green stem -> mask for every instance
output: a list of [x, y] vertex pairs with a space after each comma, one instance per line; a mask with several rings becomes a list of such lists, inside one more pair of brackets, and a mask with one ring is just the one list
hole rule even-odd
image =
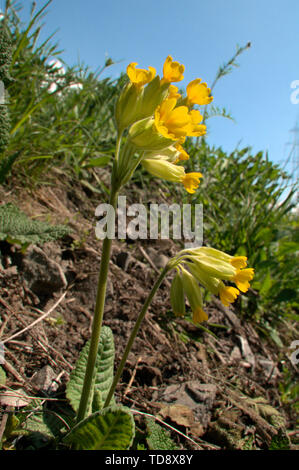
[[140, 327], [141, 323], [144, 318], [150, 304], [157, 291], [166, 275], [171, 268], [168, 264], [163, 270], [160, 275], [153, 287], [139, 315], [132, 331], [128, 342], [115, 376], [113, 382], [111, 386], [105, 402], [104, 407], [108, 406], [114, 393], [117, 384], [121, 376], [124, 367], [136, 336]]
[[[90, 395], [98, 349], [103, 317], [105, 302], [106, 290], [108, 273], [111, 250], [112, 240], [108, 235], [103, 242], [101, 262], [99, 276], [95, 310], [93, 320], [89, 351], [83, 386], [80, 401], [77, 417], [77, 423], [84, 419], [86, 415], [88, 402]], [[112, 177], [112, 184], [109, 203], [113, 207], [114, 211], [117, 203], [118, 191]], [[120, 149], [121, 136], [118, 136], [116, 150], [115, 160], [112, 172], [114, 176]]]
[[[98, 286], [95, 310], [93, 320], [92, 330], [88, 357], [81, 397], [77, 418], [77, 422], [79, 422], [85, 418], [89, 396], [90, 396], [91, 388], [95, 365], [96, 361], [101, 330], [104, 310], [107, 281], [112, 241], [112, 238], [106, 237], [103, 242], [101, 263], [98, 281]], [[117, 192], [111, 192], [109, 204], [110, 203], [115, 210], [117, 198]]]

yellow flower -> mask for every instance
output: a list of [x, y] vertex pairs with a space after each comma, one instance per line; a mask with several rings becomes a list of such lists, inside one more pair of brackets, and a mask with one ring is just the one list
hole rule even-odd
[[190, 157], [189, 155], [179, 143], [175, 145], [175, 147], [179, 153], [178, 160], [176, 161], [184, 161], [189, 159]]
[[198, 307], [194, 309], [193, 313], [193, 317], [192, 319], [193, 323], [201, 323], [208, 320], [208, 315], [204, 311], [202, 308]]
[[148, 71], [144, 69], [136, 69], [136, 65], [139, 65], [136, 63], [130, 63], [127, 67], [127, 74], [131, 82], [137, 87], [142, 87], [151, 81], [152, 81], [156, 74], [156, 72], [155, 68], [151, 67], [150, 66]]
[[237, 274], [233, 277], [232, 281], [237, 285], [238, 289], [244, 293], [248, 290], [250, 286], [249, 281], [253, 279], [254, 275], [254, 269], [252, 268], [245, 268], [247, 269], [237, 270]]
[[199, 185], [200, 181], [200, 177], [201, 179], [203, 175], [201, 173], [197, 172], [190, 172], [192, 173], [188, 173], [183, 177], [182, 182], [186, 190], [191, 194], [195, 193], [196, 190]]
[[188, 136], [201, 136], [205, 134], [206, 132], [206, 126], [199, 123], [202, 121], [203, 117], [198, 110], [191, 110], [189, 114], [191, 119], [190, 124], [189, 133], [188, 131]]
[[163, 77], [162, 81], [163, 83], [168, 82], [177, 82], [183, 80], [184, 76], [183, 75], [185, 67], [181, 64], [178, 63], [180, 62], [174, 62], [171, 56], [169, 55], [166, 59], [163, 68]]
[[230, 259], [230, 263], [235, 267], [238, 269], [245, 268], [247, 265], [247, 257], [243, 256], [235, 256]]
[[199, 78], [192, 81], [188, 84], [186, 89], [187, 93], [188, 101], [191, 105], [197, 104], [198, 105], [206, 105], [212, 102], [213, 98], [210, 94], [211, 92], [210, 88], [208, 88], [206, 83], [201, 82], [201, 78], [200, 80]]
[[[188, 248], [181, 251], [178, 255], [178, 259], [182, 258], [179, 265], [186, 264], [190, 272], [201, 285], [215, 295], [219, 295], [221, 302], [226, 306], [235, 301], [240, 292], [246, 293], [250, 286], [248, 282], [254, 278], [254, 268], [239, 269], [247, 265], [247, 258], [244, 256], [232, 256], [211, 247], [199, 247], [194, 249]], [[226, 286], [223, 281], [235, 282], [236, 287]]]
[[237, 288], [229, 286], [225, 286], [223, 283], [223, 286], [220, 287], [219, 292], [219, 296], [221, 301], [224, 306], [229, 306], [230, 303], [233, 303], [238, 296], [240, 292], [239, 291]]
[[168, 91], [168, 98], [173, 98], [178, 99], [182, 96], [181, 95], [178, 91], [178, 87], [174, 86], [175, 85], [170, 85]]
[[166, 159], [150, 158], [146, 158], [140, 161], [142, 165], [148, 172], [157, 177], [171, 182], [175, 182], [182, 183], [187, 191], [192, 194], [194, 193], [199, 184], [199, 180], [202, 176], [202, 174], [197, 172], [191, 173], [186, 174], [183, 166], [177, 165], [171, 162]]
[[190, 131], [192, 124], [188, 108], [186, 106], [182, 106], [176, 107], [177, 100], [175, 98], [171, 98], [163, 101], [160, 106], [156, 109], [155, 114], [155, 125], [159, 133], [165, 137], [177, 141], [183, 141]]

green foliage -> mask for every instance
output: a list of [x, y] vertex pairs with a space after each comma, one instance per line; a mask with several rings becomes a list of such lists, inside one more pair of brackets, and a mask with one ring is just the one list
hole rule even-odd
[[288, 437], [282, 431], [278, 431], [278, 434], [274, 436], [273, 437], [269, 446], [269, 450], [290, 450], [290, 443]]
[[133, 441], [135, 433], [135, 424], [130, 410], [124, 407], [114, 405], [92, 414], [87, 418], [78, 424], [67, 434], [63, 440], [67, 444], [75, 444], [78, 450], [128, 450]]
[[[7, 177], [10, 172], [15, 161], [18, 157], [19, 156], [19, 152], [14, 152], [16, 153], [7, 156], [1, 159], [0, 160], [0, 184], [4, 183]], [[5, 141], [2, 145], [6, 145]], [[0, 145], [1, 147], [1, 142]]]
[[11, 31], [11, 38], [13, 49], [12, 59], [9, 72], [13, 79], [7, 86], [11, 123], [11, 137], [4, 156], [8, 157], [22, 149], [18, 158], [13, 164], [18, 173], [40, 182], [49, 167], [60, 167], [63, 172], [68, 172], [86, 182], [91, 190], [90, 177], [93, 167], [108, 165], [115, 146], [115, 130], [113, 122], [114, 104], [123, 82], [123, 77], [114, 82], [107, 78], [99, 81], [99, 77], [103, 70], [113, 64], [112, 60], [106, 60], [104, 67], [97, 72], [91, 72], [82, 65], [75, 68], [59, 67], [49, 61], [60, 55], [56, 43], [52, 44], [52, 35], [41, 44], [37, 42], [42, 27], [39, 22], [45, 13], [50, 2], [46, 2], [42, 8], [36, 12], [34, 2], [32, 5], [31, 18], [25, 29], [18, 15], [18, 8], [14, 2], [8, 6], [5, 20]]
[[45, 222], [32, 220], [18, 208], [10, 203], [0, 206], [0, 240], [5, 240], [11, 243], [16, 243], [26, 247], [31, 243], [37, 244], [41, 244], [61, 238], [71, 231], [66, 225], [60, 225], [52, 226]]
[[255, 277], [251, 287], [259, 292], [260, 298], [250, 297], [250, 303], [244, 303], [248, 314], [256, 312], [259, 307], [268, 312], [274, 311], [276, 317], [285, 313], [276, 306], [284, 301], [293, 306], [298, 306], [298, 285], [299, 277], [297, 257], [298, 249], [298, 217], [293, 212], [296, 187], [291, 187], [288, 192], [289, 176], [260, 152], [253, 156], [249, 147], [227, 154], [220, 148], [211, 148], [204, 142], [197, 148], [190, 139], [186, 146], [190, 157], [190, 170], [200, 169], [204, 176], [199, 191], [192, 199], [192, 203], [202, 203], [204, 208], [204, 238], [206, 243], [228, 253], [248, 256], [248, 265], [255, 267]]
[[[10, 119], [8, 109], [6, 103], [6, 93], [4, 87], [8, 86], [11, 80], [9, 73], [9, 69], [11, 62], [12, 45], [9, 32], [4, 20], [0, 24], [0, 87], [1, 85], [0, 92], [0, 154], [4, 151], [9, 141]], [[1, 170], [0, 172], [0, 182], [1, 180]]]
[[9, 140], [10, 120], [7, 107], [5, 104], [0, 104], [0, 154], [4, 151], [8, 144]]
[[[92, 393], [90, 398], [90, 402], [88, 407], [89, 413], [93, 411], [97, 411], [102, 408], [111, 385], [113, 379], [114, 363], [114, 343], [113, 334], [110, 328], [103, 325], [101, 333], [95, 369], [95, 375], [93, 380]], [[90, 342], [88, 341], [81, 352], [74, 369], [71, 374], [66, 390], [66, 395], [75, 411], [78, 411], [85, 374], [86, 367]]]
[[179, 449], [169, 435], [169, 433], [164, 429], [153, 419], [146, 418], [146, 423], [148, 435], [146, 439], [149, 449], [154, 450], [177, 450]]

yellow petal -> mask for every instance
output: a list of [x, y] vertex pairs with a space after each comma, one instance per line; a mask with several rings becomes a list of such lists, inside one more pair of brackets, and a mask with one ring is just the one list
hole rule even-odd
[[230, 261], [231, 264], [238, 269], [245, 268], [247, 265], [247, 257], [243, 256], [234, 256]]
[[189, 159], [190, 157], [188, 153], [185, 150], [180, 144], [176, 144], [175, 146], [177, 150], [179, 153], [178, 161], [184, 161]]
[[191, 117], [188, 109], [186, 106], [182, 106], [176, 107], [177, 100], [175, 98], [171, 98], [163, 101], [160, 106], [156, 109], [155, 114], [155, 125], [159, 133], [165, 137], [174, 140], [179, 141], [183, 140], [187, 136], [190, 129], [191, 123]]
[[169, 91], [168, 98], [168, 99], [171, 98], [179, 99], [181, 96], [181, 95], [178, 91], [178, 87], [174, 86], [175, 85], [170, 85], [168, 91]]
[[178, 63], [180, 62], [174, 62], [171, 56], [169, 55], [166, 59], [163, 68], [163, 77], [162, 81], [165, 83], [166, 82], [177, 82], [183, 80], [184, 76], [183, 75], [185, 67], [181, 64]]
[[239, 290], [233, 287], [229, 286], [224, 286], [220, 288], [219, 293], [220, 299], [224, 306], [229, 306], [230, 303], [233, 303], [238, 296], [239, 294]]
[[202, 122], [203, 117], [198, 110], [191, 110], [189, 114], [191, 119], [190, 128], [188, 134], [188, 136], [200, 136], [205, 134], [206, 132], [206, 127], [204, 124], [200, 124], [201, 120]]
[[201, 82], [201, 79], [198, 78], [189, 83], [186, 89], [187, 93], [188, 100], [190, 104], [205, 105], [206, 105], [212, 102], [213, 98], [214, 97], [210, 96], [211, 90], [208, 88], [206, 83]]
[[144, 69], [136, 69], [136, 65], [139, 65], [136, 63], [130, 63], [127, 68], [127, 74], [131, 82], [138, 87], [141, 87], [150, 82], [155, 76], [156, 72], [155, 68], [151, 67], [150, 66], [148, 71]]
[[249, 281], [253, 279], [254, 275], [254, 269], [252, 268], [245, 268], [247, 269], [238, 270], [236, 275], [233, 277], [232, 281], [237, 285], [238, 289], [244, 293], [247, 292], [250, 286]]
[[195, 192], [198, 187], [200, 183], [200, 177], [201, 179], [203, 175], [201, 173], [197, 172], [190, 172], [192, 173], [188, 173], [182, 178], [182, 182], [186, 190], [191, 194], [195, 193]]
[[192, 321], [195, 323], [201, 323], [208, 320], [208, 315], [199, 307], [193, 311], [193, 316]]

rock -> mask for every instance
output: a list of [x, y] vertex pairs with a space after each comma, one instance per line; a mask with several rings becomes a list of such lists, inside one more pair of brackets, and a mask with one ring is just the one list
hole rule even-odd
[[242, 355], [245, 360], [249, 365], [249, 367], [254, 367], [255, 365], [255, 357], [252, 351], [246, 338], [241, 336], [242, 335], [238, 335], [239, 340], [240, 340]]
[[161, 268], [163, 269], [167, 264], [169, 260], [170, 259], [166, 256], [162, 254], [158, 254], [155, 258], [154, 261], [154, 265], [155, 263], [156, 267], [160, 269]]
[[152, 247], [148, 248], [148, 254], [152, 261], [155, 266], [159, 269], [164, 268], [169, 260], [169, 258], [163, 254], [158, 252], [153, 248]]
[[191, 427], [194, 423], [194, 415], [193, 410], [188, 407], [183, 405], [177, 404], [173, 404], [175, 405], [168, 405], [163, 408], [162, 409], [159, 413], [164, 419], [169, 417], [172, 421], [181, 426], [187, 427]]
[[234, 346], [230, 355], [230, 363], [239, 363], [241, 360], [242, 356], [240, 350], [238, 346]]
[[206, 430], [211, 419], [211, 414], [217, 391], [216, 385], [212, 384], [203, 384], [198, 381], [191, 381], [181, 384], [168, 386], [163, 393], [161, 399], [164, 402], [174, 405], [181, 405], [188, 408], [193, 411], [195, 423], [200, 423], [203, 432]]
[[55, 373], [50, 366], [46, 365], [36, 372], [35, 372], [31, 378], [31, 383], [36, 390], [43, 393], [48, 394], [49, 392], [53, 392], [57, 390], [58, 386], [58, 384], [54, 382], [56, 375]]
[[48, 257], [42, 249], [36, 246], [29, 247], [23, 260], [23, 276], [27, 283], [30, 290], [37, 295], [50, 294], [62, 288], [66, 288], [67, 282], [66, 278], [59, 264]]
[[265, 378], [269, 380], [272, 379], [276, 379], [280, 374], [278, 369], [275, 365], [275, 364], [272, 360], [259, 356], [257, 360], [258, 363], [264, 371], [265, 375]]

